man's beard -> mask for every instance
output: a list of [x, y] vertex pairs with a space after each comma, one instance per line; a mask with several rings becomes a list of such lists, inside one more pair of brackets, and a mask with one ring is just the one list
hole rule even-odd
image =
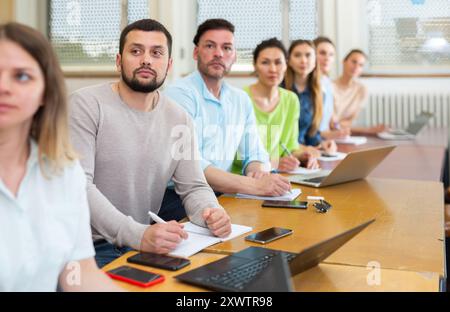
[[209, 67], [209, 63], [204, 63], [198, 56], [197, 66], [198, 70], [204, 75], [207, 77], [216, 79], [220, 79], [224, 78], [225, 75], [228, 74], [231, 68], [226, 68], [225, 64], [222, 61], [218, 60], [214, 60], [210, 62], [210, 63], [214, 61], [222, 64], [224, 68], [222, 72], [222, 73], [213, 72]]
[[[133, 75], [132, 78], [127, 77], [124, 70], [122, 65], [121, 77], [125, 84], [132, 90], [136, 92], [145, 93], [149, 93], [153, 92], [161, 87], [164, 83], [167, 76], [167, 71], [163, 78], [159, 82], [157, 79], [157, 75], [155, 71], [146, 67], [141, 67], [133, 71]], [[151, 81], [147, 83], [143, 83], [138, 80], [136, 76], [138, 71], [144, 69], [144, 68], [152, 71], [155, 77]]]

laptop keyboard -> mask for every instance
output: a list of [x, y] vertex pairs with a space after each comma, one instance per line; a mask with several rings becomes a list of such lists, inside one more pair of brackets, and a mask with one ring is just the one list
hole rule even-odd
[[[219, 274], [212, 276], [202, 278], [202, 281], [216, 286], [221, 289], [228, 289], [238, 291], [242, 291], [249, 282], [250, 282], [269, 265], [276, 253], [272, 253], [256, 259], [234, 268], [229, 271]], [[288, 262], [295, 258], [296, 254], [288, 253], [283, 252], [282, 255]]]
[[327, 176], [319, 176], [321, 177], [317, 177], [303, 180], [304, 181], [312, 183], [319, 183], [323, 181], [326, 177]]
[[400, 129], [393, 129], [389, 130], [389, 133], [395, 135], [405, 135], [409, 134], [404, 130]]

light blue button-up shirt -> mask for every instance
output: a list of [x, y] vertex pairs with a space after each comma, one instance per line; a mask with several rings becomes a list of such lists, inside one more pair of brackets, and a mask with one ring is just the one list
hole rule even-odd
[[[31, 151], [27, 165], [27, 171], [15, 196], [0, 179], [0, 244], [2, 248], [0, 255], [0, 291], [56, 291], [59, 275], [68, 263], [93, 257], [95, 253], [92, 243], [88, 205], [86, 193], [86, 177], [78, 161], [66, 167], [60, 175], [54, 175], [49, 179], [42, 174], [38, 159], [38, 146], [32, 141]], [[74, 278], [81, 278], [78, 267], [75, 263], [71, 268]]]
[[226, 171], [231, 171], [232, 164], [236, 153], [243, 161], [243, 173], [249, 163], [253, 161], [268, 163], [270, 158], [261, 142], [251, 101], [247, 94], [243, 91], [233, 87], [224, 82], [220, 92], [220, 99], [216, 98], [208, 89], [199, 72], [195, 71], [188, 76], [175, 82], [165, 90], [165, 94], [185, 109], [191, 115], [195, 122], [199, 148], [202, 158], [201, 162], [203, 170], [211, 165]]
[[330, 129], [330, 122], [333, 114], [334, 106], [334, 100], [332, 83], [330, 78], [326, 76], [322, 76], [321, 83], [323, 95], [323, 110], [322, 119], [319, 128], [320, 131], [326, 131]]

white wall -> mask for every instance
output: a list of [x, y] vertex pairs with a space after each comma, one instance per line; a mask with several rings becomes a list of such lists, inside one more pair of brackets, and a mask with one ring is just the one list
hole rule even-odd
[[413, 93], [430, 92], [434, 92], [438, 93], [450, 90], [450, 78], [365, 78], [361, 79], [366, 86], [368, 86], [369, 91], [375, 92], [379, 93], [381, 91], [388, 92], [401, 91], [399, 92], [409, 91]]
[[16, 21], [27, 25], [35, 28], [45, 33], [47, 28], [46, 25], [47, 4], [47, 0], [15, 0], [15, 9], [14, 7], [15, 17]]

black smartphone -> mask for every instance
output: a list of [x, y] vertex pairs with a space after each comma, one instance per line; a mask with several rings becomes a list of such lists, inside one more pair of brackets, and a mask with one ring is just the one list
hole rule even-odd
[[164, 281], [164, 276], [154, 273], [141, 270], [127, 266], [123, 266], [106, 272], [107, 275], [114, 279], [129, 283], [135, 285], [143, 287], [147, 287], [155, 284]]
[[263, 231], [251, 234], [246, 237], [245, 236], [245, 240], [254, 242], [264, 244], [268, 243], [285, 236], [292, 234], [293, 231], [290, 229], [281, 228], [277, 227], [273, 227]]
[[262, 207], [266, 207], [285, 208], [303, 209], [307, 209], [308, 202], [304, 201], [282, 201], [270, 200], [266, 200], [262, 203]]
[[188, 259], [173, 257], [166, 255], [157, 254], [155, 253], [142, 252], [128, 258], [127, 262], [143, 265], [164, 269], [175, 271], [180, 269], [190, 264], [190, 260]]

